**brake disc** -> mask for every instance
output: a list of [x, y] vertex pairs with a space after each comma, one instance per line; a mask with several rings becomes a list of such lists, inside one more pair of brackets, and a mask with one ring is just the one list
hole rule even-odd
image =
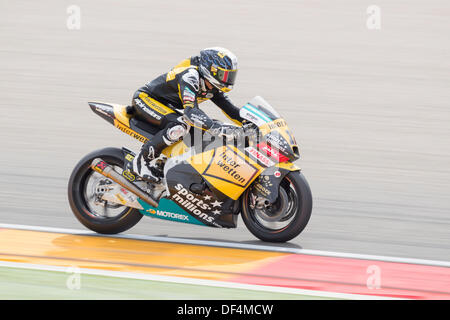
[[289, 198], [284, 188], [279, 188], [279, 195], [276, 201], [272, 204], [267, 204], [267, 201], [264, 201], [265, 203], [263, 208], [255, 207], [255, 212], [259, 217], [265, 221], [270, 222], [275, 222], [282, 221], [288, 213], [289, 203]]

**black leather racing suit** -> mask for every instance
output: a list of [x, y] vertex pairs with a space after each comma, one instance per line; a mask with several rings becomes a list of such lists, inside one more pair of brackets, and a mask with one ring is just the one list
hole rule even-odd
[[[152, 150], [151, 158], [156, 158], [165, 147], [181, 139], [187, 134], [188, 128], [188, 124], [207, 130], [213, 126], [214, 121], [199, 108], [198, 104], [210, 99], [213, 102], [224, 112], [227, 117], [237, 124], [241, 124], [242, 119], [239, 115], [239, 110], [223, 92], [215, 88], [209, 90], [206, 86], [198, 71], [199, 59], [198, 55], [184, 60], [176, 66], [170, 71], [158, 77], [141, 88], [134, 94], [132, 103], [137, 116], [141, 119], [161, 128], [159, 132], [142, 147], [142, 152], [145, 158], [149, 156], [149, 150]], [[151, 100], [156, 100], [166, 106], [166, 109], [156, 106]], [[175, 109], [184, 110], [184, 116], [176, 112]]]

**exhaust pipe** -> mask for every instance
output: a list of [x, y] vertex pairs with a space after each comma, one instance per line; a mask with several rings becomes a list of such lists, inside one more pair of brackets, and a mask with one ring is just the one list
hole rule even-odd
[[119, 184], [121, 186], [134, 194], [147, 203], [154, 207], [158, 207], [158, 203], [151, 197], [146, 193], [136, 186], [130, 182], [125, 178], [114, 170], [109, 164], [100, 158], [95, 158], [91, 164], [91, 168], [97, 172]]

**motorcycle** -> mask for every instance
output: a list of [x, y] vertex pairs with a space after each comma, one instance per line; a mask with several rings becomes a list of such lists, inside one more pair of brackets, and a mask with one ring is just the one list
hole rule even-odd
[[[248, 230], [260, 240], [270, 242], [286, 242], [298, 236], [308, 224], [312, 210], [312, 195], [308, 184], [300, 169], [292, 162], [300, 158], [298, 146], [285, 121], [272, 106], [258, 95], [240, 109], [240, 115], [244, 120], [239, 137], [231, 140], [211, 134], [192, 126], [185, 138], [163, 150], [161, 156], [153, 162], [164, 173], [160, 183], [149, 183], [136, 176], [131, 169], [135, 153], [126, 148], [105, 148], [91, 152], [78, 162], [69, 178], [68, 195], [71, 208], [77, 219], [90, 230], [103, 234], [114, 234], [126, 231], [138, 223], [143, 216], [218, 228], [236, 228], [239, 213]], [[159, 129], [134, 117], [128, 106], [99, 102], [88, 102], [92, 111], [120, 130], [143, 143], [149, 140]]]

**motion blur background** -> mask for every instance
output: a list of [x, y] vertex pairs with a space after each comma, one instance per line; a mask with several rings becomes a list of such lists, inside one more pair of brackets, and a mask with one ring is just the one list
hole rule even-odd
[[[240, 61], [237, 84], [230, 96], [239, 107], [256, 95], [262, 95], [286, 118], [300, 145], [302, 157], [298, 162], [311, 185], [314, 201], [313, 217], [303, 233], [285, 246], [324, 250], [445, 260], [450, 261], [450, 124], [450, 4], [449, 0], [367, 1], [356, 0], [328, 1], [238, 1], [137, 1], [46, 1], [0, 0], [0, 223], [76, 228], [84, 228], [71, 213], [67, 199], [67, 184], [71, 171], [80, 158], [92, 150], [107, 146], [128, 146], [137, 151], [140, 144], [93, 114], [86, 101], [101, 101], [128, 104], [135, 90], [146, 82], [167, 71], [182, 59], [210, 46], [223, 46], [234, 52]], [[241, 222], [236, 230], [218, 230], [145, 218], [129, 233], [259, 243]], [[369, 5], [377, 5], [381, 11], [380, 29], [372, 30], [367, 27]], [[72, 4], [81, 10], [80, 30], [70, 30], [66, 25], [72, 14], [67, 11]], [[210, 115], [225, 120], [220, 111], [208, 101], [200, 106]]]

